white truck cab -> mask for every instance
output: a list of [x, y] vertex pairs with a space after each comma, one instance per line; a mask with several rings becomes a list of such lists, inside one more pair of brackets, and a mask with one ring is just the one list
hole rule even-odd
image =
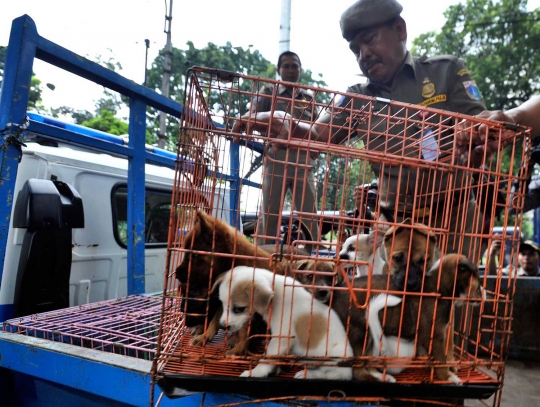
[[[28, 142], [23, 148], [13, 195], [12, 222], [9, 230], [2, 282], [0, 289], [0, 308], [7, 317], [47, 311], [58, 307], [57, 296], [63, 306], [74, 306], [121, 297], [127, 295], [127, 159], [118, 157], [71, 145], [47, 142]], [[145, 165], [145, 293], [162, 292], [165, 271], [171, 200], [175, 171], [170, 168], [147, 164]], [[43, 211], [39, 203], [17, 202], [28, 199], [28, 189], [40, 189], [43, 182], [56, 193], [53, 186], [66, 184], [74, 190], [73, 195], [79, 195], [84, 214], [83, 221], [68, 231], [71, 236], [70, 248], [61, 249], [52, 240], [62, 240], [58, 235], [52, 232], [40, 238], [33, 236], [25, 238], [30, 229], [24, 220], [17, 222], [17, 218], [27, 218], [32, 210]], [[228, 213], [229, 193], [222, 190], [213, 200], [219, 199], [220, 217], [226, 217]], [[61, 201], [70, 200], [61, 194]], [[69, 278], [69, 290], [65, 287]], [[60, 253], [63, 249], [66, 259]]]

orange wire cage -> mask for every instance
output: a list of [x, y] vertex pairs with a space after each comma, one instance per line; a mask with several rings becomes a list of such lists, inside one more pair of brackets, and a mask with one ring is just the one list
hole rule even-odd
[[[424, 400], [451, 406], [457, 399], [477, 398], [499, 405], [511, 329], [513, 293], [524, 198], [530, 136], [529, 129], [420, 106], [256, 77], [206, 68], [191, 68], [186, 85], [169, 234], [169, 248], [158, 346], [153, 372], [155, 382], [172, 397], [176, 389], [243, 394], [262, 400], [294, 399], [359, 401]], [[271, 284], [274, 295], [264, 313], [257, 308], [256, 277], [251, 280], [245, 328], [235, 333], [232, 327], [239, 307], [233, 303], [236, 293], [231, 272], [224, 282], [225, 273], [238, 265], [275, 274]], [[312, 371], [334, 367], [352, 370], [353, 378], [337, 380], [313, 377]], [[346, 334], [339, 355], [328, 351], [339, 330], [325, 331], [336, 314]], [[473, 153], [489, 143], [498, 151], [482, 158], [482, 166], [472, 162]], [[390, 293], [376, 316], [368, 314], [377, 295]], [[273, 367], [270, 377], [254, 377], [260, 363]], [[372, 334], [368, 318], [378, 318], [384, 336]], [[501, 241], [501, 254], [493, 263], [489, 251], [494, 241]], [[460, 137], [478, 140], [476, 145], [458, 148], [456, 141]], [[270, 114], [257, 113], [255, 106], [264, 99], [270, 107]], [[300, 330], [297, 315], [300, 309], [311, 315]], [[472, 265], [466, 279], [461, 277], [461, 259]], [[309, 350], [299, 351], [295, 346], [303, 340]], [[312, 350], [317, 343], [324, 348], [321, 354]], [[390, 298], [399, 298], [399, 305], [390, 306]], [[268, 351], [277, 343], [282, 345], [278, 352]], [[284, 85], [293, 96], [283, 96]], [[269, 114], [275, 118], [262, 127]], [[502, 233], [492, 233], [497, 224]], [[321, 308], [327, 319], [319, 319]], [[229, 291], [219, 289], [226, 282]], [[323, 337], [327, 347], [317, 342]], [[353, 351], [346, 351], [347, 340]]]

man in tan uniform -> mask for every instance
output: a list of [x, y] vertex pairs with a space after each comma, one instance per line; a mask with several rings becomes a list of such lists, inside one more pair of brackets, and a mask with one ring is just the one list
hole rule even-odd
[[[403, 123], [389, 125], [388, 117], [403, 117], [415, 114], [414, 107], [406, 109], [391, 107], [387, 102], [391, 100], [416, 104], [471, 115], [477, 114], [486, 109], [477, 86], [470, 73], [459, 59], [449, 55], [430, 58], [413, 58], [406, 48], [407, 32], [406, 23], [400, 15], [403, 8], [396, 0], [358, 0], [343, 13], [340, 22], [342, 33], [368, 82], [350, 87], [347, 92], [382, 98], [374, 104], [374, 110], [386, 117], [369, 122], [371, 134], [404, 135]], [[459, 171], [449, 179], [448, 174], [425, 169], [417, 169], [401, 165], [381, 165], [374, 161], [372, 167], [379, 178], [379, 192], [380, 204], [397, 221], [410, 217], [433, 228], [441, 227], [449, 230], [448, 252], [461, 252], [473, 259], [481, 248], [471, 247], [471, 236], [481, 232], [481, 217], [477, 213], [474, 199], [466, 202], [456, 194], [448, 199], [447, 192], [459, 188], [467, 175], [464, 171]], [[350, 117], [351, 100], [343, 96], [336, 98], [333, 103], [317, 120], [314, 126], [284, 120], [284, 114], [257, 115], [257, 124], [251, 126], [251, 130], [261, 130], [268, 125], [263, 122], [273, 121], [272, 129], [281, 129], [272, 137], [285, 138], [289, 135], [288, 126], [294, 126], [292, 134], [296, 139], [310, 137], [319, 141], [337, 143], [347, 142], [354, 137], [363, 138], [366, 149], [412, 157], [418, 150], [418, 143], [423, 143], [430, 148], [422, 149], [422, 159], [434, 162], [442, 156], [452, 154], [452, 142], [441, 143], [441, 135], [431, 134], [429, 126], [423, 129], [411, 124], [406, 130], [407, 140], [416, 140], [416, 146], [402, 145], [402, 137], [366, 137], [367, 133], [362, 131], [366, 124], [359, 120], [355, 123]], [[487, 144], [487, 152], [482, 144], [472, 148], [469, 163], [477, 163], [480, 158], [496, 150], [496, 142]], [[472, 140], [459, 135], [456, 144], [458, 157], [467, 151]], [[356, 98], [352, 104], [355, 109], [361, 109], [366, 102]], [[446, 211], [448, 202], [452, 205], [450, 217]], [[445, 124], [451, 125], [453, 119], [448, 115]], [[440, 116], [425, 119], [438, 121]], [[440, 124], [434, 121], [433, 128]]]
[[[348, 87], [347, 92], [437, 108], [474, 116], [486, 109], [479, 90], [470, 73], [458, 58], [448, 55], [418, 58], [413, 57], [406, 49], [407, 34], [406, 23], [400, 15], [403, 8], [396, 0], [358, 0], [342, 14], [340, 23], [343, 36], [346, 40], [368, 82]], [[382, 167], [374, 161], [372, 168], [379, 177], [380, 204], [398, 221], [411, 216], [415, 221], [450, 230], [448, 252], [460, 251], [471, 257], [475, 257], [470, 246], [470, 235], [481, 231], [475, 219], [476, 206], [474, 201], [457, 203], [459, 193], [450, 196], [450, 202], [454, 202], [450, 218], [442, 209], [449, 209], [446, 191], [459, 189], [467, 175], [462, 171], [451, 175], [397, 165], [386, 165]], [[431, 147], [422, 152], [422, 159], [435, 162], [441, 154], [451, 154], [451, 143], [441, 143], [440, 137], [429, 133], [433, 130], [412, 125], [406, 129], [407, 140], [419, 138]], [[408, 155], [407, 146], [401, 146], [402, 138], [380, 137], [364, 140], [367, 149], [389, 152], [405, 149], [402, 155]], [[329, 110], [318, 120], [322, 123], [333, 122], [333, 127], [346, 124], [348, 114], [341, 115], [335, 108]], [[383, 114], [387, 113], [398, 117], [413, 116], [415, 110], [391, 107], [382, 101], [375, 109]], [[379, 130], [398, 135], [404, 132], [403, 125], [389, 126], [385, 119], [380, 119], [380, 123], [370, 123], [371, 132]], [[342, 143], [348, 135], [348, 131], [338, 131], [331, 134], [331, 142]], [[334, 101], [334, 107], [346, 106], [349, 101], [344, 97]], [[441, 116], [434, 117], [433, 129], [437, 126]], [[361, 108], [361, 101], [357, 100], [354, 108]], [[452, 124], [453, 118], [447, 117], [447, 125]]]
[[[305, 151], [289, 148], [276, 151], [268, 151], [265, 155], [265, 162], [263, 176], [262, 202], [261, 215], [258, 220], [257, 235], [269, 237], [257, 239], [259, 244], [275, 243], [275, 239], [279, 236], [278, 220], [283, 201], [285, 191], [291, 191], [294, 208], [298, 211], [306, 213], [316, 213], [316, 191], [314, 179], [314, 159]], [[257, 112], [283, 111], [300, 120], [310, 122], [316, 114], [316, 108], [312, 102], [312, 95], [303, 89], [294, 88], [282, 82], [275, 90], [274, 85], [268, 85], [261, 89], [258, 96], [253, 102], [252, 111]], [[295, 83], [299, 81], [302, 71], [300, 59], [297, 54], [290, 51], [285, 51], [279, 57], [277, 67], [278, 73], [283, 81]], [[303, 215], [301, 219], [304, 225], [310, 232], [313, 239], [317, 239], [318, 231], [317, 223], [309, 216]]]

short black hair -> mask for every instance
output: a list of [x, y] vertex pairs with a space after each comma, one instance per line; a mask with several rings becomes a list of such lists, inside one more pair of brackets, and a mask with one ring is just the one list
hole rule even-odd
[[278, 59], [277, 68], [279, 69], [281, 66], [282, 58], [285, 56], [296, 56], [300, 65], [300, 67], [302, 66], [301, 61], [298, 55], [295, 53], [291, 51], [283, 51], [285, 52], [281, 53]]

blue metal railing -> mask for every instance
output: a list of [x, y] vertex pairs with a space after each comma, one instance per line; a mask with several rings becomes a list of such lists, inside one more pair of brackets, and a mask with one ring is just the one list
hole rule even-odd
[[[4, 69], [4, 77], [0, 100], [0, 129], [5, 129], [0, 136], [0, 183], [0, 202], [6, 202], [0, 209], [0, 285], [2, 278], [18, 163], [20, 159], [23, 133], [21, 126], [26, 120], [33, 61], [37, 58], [129, 97], [129, 140], [127, 145], [114, 136], [95, 137], [75, 125], [67, 125], [57, 121], [30, 114], [26, 130], [61, 141], [80, 145], [106, 152], [127, 157], [128, 161], [128, 227], [127, 294], [136, 294], [145, 292], [144, 270], [145, 231], [144, 212], [136, 208], [144, 208], [145, 198], [145, 182], [144, 171], [145, 163], [149, 162], [174, 168], [176, 156], [151, 151], [145, 148], [146, 108], [150, 106], [178, 118], [182, 116], [182, 105], [70, 51], [40, 36], [32, 19], [25, 15], [13, 21]], [[231, 214], [236, 214], [239, 201], [240, 178], [239, 173], [239, 154], [231, 147], [231, 174], [222, 177], [231, 183]], [[233, 221], [236, 226], [239, 220], [234, 217]]]

